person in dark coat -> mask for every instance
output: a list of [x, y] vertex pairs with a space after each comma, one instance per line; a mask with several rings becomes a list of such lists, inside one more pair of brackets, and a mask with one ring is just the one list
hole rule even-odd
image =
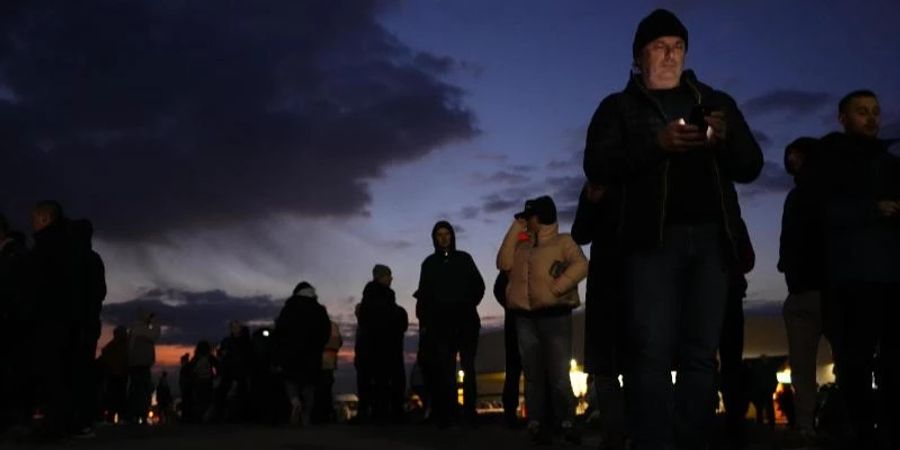
[[[829, 134], [820, 140], [820, 150], [801, 173], [802, 182], [809, 184], [820, 212], [826, 243], [828, 292], [824, 315], [826, 326], [834, 320], [836, 330], [831, 343], [837, 347], [836, 357], [837, 379], [851, 414], [855, 448], [873, 448], [878, 440], [895, 449], [900, 444], [900, 416], [895, 405], [900, 404], [900, 371], [896, 366], [900, 356], [900, 334], [894, 320], [900, 315], [900, 185], [900, 158], [888, 151], [889, 142], [878, 138], [880, 123], [880, 107], [876, 95], [867, 89], [847, 94], [838, 104], [838, 117], [844, 131]], [[878, 402], [872, 388], [873, 373], [878, 374]]]
[[746, 276], [755, 267], [755, 252], [746, 226], [742, 218], [735, 229], [735, 237], [738, 243], [738, 258], [729, 267], [730, 279], [721, 334], [719, 344], [719, 354], [722, 400], [725, 408], [727, 440], [737, 447], [742, 447], [745, 443], [745, 417], [750, 399], [746, 397], [747, 382], [744, 378], [743, 362], [744, 340], [744, 318], [743, 303], [748, 287]]
[[[218, 351], [218, 359], [220, 363], [219, 383], [216, 393], [216, 418], [220, 420], [245, 420], [249, 413], [249, 378], [252, 365], [253, 352], [248, 328], [236, 320], [229, 323], [229, 334], [220, 344]], [[234, 388], [236, 393], [232, 409], [227, 403], [229, 392]]]
[[823, 315], [823, 293], [826, 287], [826, 245], [820, 216], [807, 186], [801, 183], [801, 173], [807, 159], [815, 158], [819, 143], [817, 139], [802, 136], [785, 147], [784, 163], [787, 173], [794, 177], [795, 185], [787, 195], [784, 202], [780, 240], [778, 270], [784, 274], [788, 290], [788, 296], [783, 305], [783, 316], [787, 333], [792, 382], [791, 386], [795, 395], [795, 438], [802, 444], [816, 443], [815, 412], [817, 401], [816, 364], [819, 343], [823, 335], [830, 336], [825, 330]]
[[169, 387], [167, 371], [162, 371], [155, 390], [156, 394], [157, 408], [159, 420], [160, 424], [168, 423], [173, 400], [170, 385]]
[[617, 190], [585, 183], [580, 195], [571, 234], [578, 245], [591, 245], [585, 302], [584, 359], [585, 372], [592, 374], [597, 395], [605, 448], [625, 448], [624, 402], [619, 378], [624, 372], [625, 305], [622, 281], [624, 262], [620, 246], [616, 237], [621, 201], [620, 194]]
[[45, 201], [37, 204], [32, 211], [32, 224], [35, 244], [28, 257], [28, 301], [33, 303], [37, 315], [35, 319], [34, 342], [35, 370], [40, 394], [39, 403], [45, 416], [40, 433], [45, 439], [58, 439], [75, 430], [74, 410], [75, 378], [71, 376], [79, 360], [81, 339], [80, 320], [83, 316], [82, 307], [85, 303], [81, 281], [78, 275], [82, 269], [76, 248], [80, 247], [75, 241], [70, 222], [65, 216], [61, 205], [53, 201]]
[[365, 286], [359, 310], [358, 321], [360, 331], [356, 348], [357, 367], [363, 367], [368, 375], [369, 389], [372, 402], [372, 418], [377, 422], [383, 423], [388, 420], [400, 421], [403, 417], [403, 406], [406, 389], [405, 368], [403, 360], [403, 346], [404, 336], [408, 326], [408, 317], [406, 311], [396, 303], [395, 293], [390, 287], [393, 278], [389, 267], [378, 264], [373, 269], [373, 280]]
[[79, 262], [75, 264], [79, 280], [77, 284], [81, 292], [78, 297], [83, 302], [79, 307], [77, 331], [78, 349], [75, 361], [73, 377], [75, 386], [75, 421], [74, 428], [76, 433], [86, 436], [93, 435], [93, 422], [100, 416], [99, 405], [100, 398], [99, 387], [99, 378], [95, 361], [97, 346], [101, 331], [100, 312], [107, 293], [104, 264], [102, 258], [92, 247], [93, 225], [89, 220], [73, 220], [70, 225], [75, 245], [74, 252]]
[[457, 249], [455, 232], [451, 224], [442, 220], [433, 227], [431, 236], [435, 251], [423, 261], [418, 285], [416, 311], [420, 326], [429, 336], [428, 340], [430, 348], [426, 350], [433, 362], [430, 379], [433, 391], [432, 400], [433, 417], [440, 427], [458, 420], [456, 384], [456, 358], [458, 353], [464, 375], [464, 415], [467, 421], [473, 422], [476, 417], [477, 387], [474, 363], [480, 331], [480, 322], [477, 307], [484, 295], [485, 285], [482, 277], [470, 254]]
[[[658, 8], [639, 23], [632, 46], [633, 71], [625, 90], [606, 97], [596, 109], [588, 130], [584, 159], [584, 171], [591, 184], [623, 191], [617, 237], [623, 246], [628, 326], [629, 367], [625, 387], [633, 441], [635, 450], [675, 446], [702, 447], [711, 438], [714, 412], [701, 398], [709, 398], [714, 389], [715, 360], [729, 285], [728, 266], [739, 257], [735, 232], [739, 215], [735, 184], [755, 181], [763, 166], [763, 154], [737, 105], [730, 96], [700, 82], [692, 71], [684, 70], [689, 31], [673, 13]], [[679, 368], [676, 386], [672, 385], [669, 375], [674, 360]]]
[[322, 353], [331, 333], [331, 323], [326, 310], [318, 301], [314, 287], [307, 282], [301, 282], [295, 288], [292, 295], [286, 302], [275, 322], [276, 362], [284, 374], [286, 391], [291, 404], [291, 424], [302, 423], [305, 427], [310, 424], [314, 398], [315, 387], [321, 372], [321, 363]]
[[128, 383], [129, 363], [128, 353], [129, 343], [128, 328], [124, 326], [117, 326], [113, 331], [113, 339], [102, 348], [101, 353], [97, 361], [101, 374], [103, 389], [102, 402], [105, 419], [110, 423], [115, 423], [116, 419], [125, 420]]
[[22, 425], [28, 416], [24, 393], [30, 373], [27, 369], [28, 339], [20, 339], [29, 331], [28, 322], [23, 303], [23, 286], [22, 282], [25, 256], [27, 251], [25, 244], [16, 239], [16, 234], [5, 217], [0, 214], [0, 360], [10, 362], [0, 367], [0, 396], [3, 400], [0, 406], [0, 431], [10, 425]]

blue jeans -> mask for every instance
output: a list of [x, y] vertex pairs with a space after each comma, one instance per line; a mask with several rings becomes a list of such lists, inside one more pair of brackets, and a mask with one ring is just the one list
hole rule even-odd
[[[657, 249], [633, 252], [626, 258], [626, 279], [629, 302], [628, 338], [632, 361], [625, 377], [628, 418], [635, 450], [675, 448], [676, 440], [679, 448], [703, 448], [709, 440], [716, 406], [714, 380], [715, 360], [724, 314], [728, 285], [728, 276], [720, 228], [714, 224], [668, 226], [664, 229], [663, 244]], [[672, 385], [671, 370], [677, 370], [677, 383]]]
[[522, 314], [517, 314], [516, 323], [521, 361], [526, 383], [525, 396], [528, 419], [547, 425], [547, 410], [548, 388], [553, 411], [552, 417], [559, 422], [574, 421], [574, 396], [569, 375], [570, 360], [572, 356], [572, 317], [569, 313], [564, 315], [543, 317], [526, 316]]

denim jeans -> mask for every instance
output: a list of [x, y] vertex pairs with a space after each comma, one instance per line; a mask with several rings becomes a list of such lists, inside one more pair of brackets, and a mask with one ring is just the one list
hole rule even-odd
[[[703, 448], [709, 442], [716, 405], [714, 381], [715, 358], [723, 320], [729, 281], [720, 226], [713, 224], [668, 226], [664, 229], [663, 242], [658, 249], [631, 252], [626, 259], [626, 286], [629, 304], [628, 342], [631, 354], [631, 366], [625, 376], [628, 419], [635, 450], [675, 448], [676, 442], [679, 448]], [[671, 370], [677, 370], [677, 383], [672, 385]]]
[[547, 425], [547, 410], [548, 388], [553, 411], [552, 417], [559, 422], [574, 421], [574, 396], [569, 375], [570, 360], [572, 356], [572, 320], [571, 313], [558, 316], [539, 317], [522, 314], [516, 315], [516, 324], [521, 360], [526, 382], [525, 396], [528, 419]]
[[783, 305], [783, 316], [787, 332], [792, 383], [796, 399], [796, 424], [797, 428], [808, 430], [814, 430], [814, 417], [817, 400], [816, 365], [818, 350], [823, 331], [822, 312], [822, 297], [820, 291], [808, 291], [800, 294], [789, 294]]

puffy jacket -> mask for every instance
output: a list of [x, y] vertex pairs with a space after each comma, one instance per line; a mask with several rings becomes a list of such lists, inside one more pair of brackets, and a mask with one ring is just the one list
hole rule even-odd
[[[588, 269], [588, 262], [582, 251], [569, 234], [559, 234], [558, 223], [547, 225], [540, 225], [536, 235], [528, 234], [527, 239], [523, 239], [525, 229], [518, 221], [514, 221], [506, 235], [499, 251], [497, 259], [498, 270], [509, 272], [509, 281], [506, 291], [507, 307], [514, 310], [535, 311], [550, 309], [572, 309], [580, 305], [580, 300], [577, 290], [578, 283], [587, 277]], [[558, 276], [554, 277], [554, 271], [559, 271]]]

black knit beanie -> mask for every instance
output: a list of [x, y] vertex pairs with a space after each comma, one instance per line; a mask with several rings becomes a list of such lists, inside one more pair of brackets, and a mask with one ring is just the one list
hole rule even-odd
[[642, 49], [649, 43], [661, 37], [668, 36], [676, 36], [682, 38], [685, 43], [685, 51], [687, 50], [688, 42], [688, 32], [686, 28], [673, 12], [663, 9], [657, 9], [641, 20], [636, 31], [633, 44], [633, 56], [636, 61]]

